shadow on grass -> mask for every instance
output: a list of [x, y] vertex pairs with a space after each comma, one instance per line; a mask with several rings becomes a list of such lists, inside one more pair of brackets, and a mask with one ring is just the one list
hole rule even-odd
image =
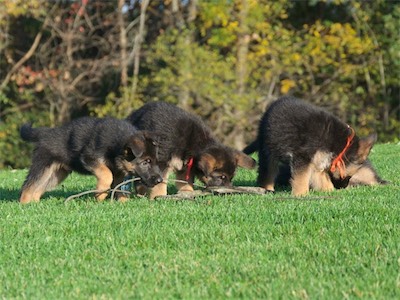
[[18, 201], [20, 192], [20, 189], [14, 189], [0, 188], [0, 202], [14, 202]]
[[[50, 199], [48, 198], [56, 198], [62, 201], [73, 195], [76, 195], [87, 190], [66, 190], [62, 188], [46, 192], [41, 197], [40, 201], [45, 201]], [[20, 189], [12, 189], [0, 188], [0, 202], [18, 202], [20, 195]], [[241, 186], [252, 187], [256, 186], [253, 181], [247, 180], [236, 180], [233, 185], [236, 186]], [[284, 185], [275, 185], [275, 192], [290, 192], [291, 189], [290, 186]], [[80, 197], [75, 198], [74, 201], [85, 200], [95, 200], [94, 192], [91, 194], [87, 194]], [[172, 195], [177, 193], [176, 187], [173, 183], [168, 185], [168, 195]], [[135, 197], [136, 195], [132, 187], [130, 197]], [[195, 187], [195, 190], [203, 190], [199, 187]], [[110, 200], [110, 196], [106, 199]]]
[[[17, 202], [19, 201], [20, 193], [20, 189], [12, 189], [0, 188], [0, 202]], [[67, 190], [69, 191], [57, 190], [52, 190], [54, 191], [49, 191], [44, 193], [41, 198], [40, 201], [45, 201], [49, 198], [53, 197], [63, 199], [65, 200], [68, 197], [72, 195], [79, 193], [83, 191], [75, 191]], [[93, 197], [94, 200], [94, 195], [88, 194], [90, 195], [85, 195], [85, 197]]]

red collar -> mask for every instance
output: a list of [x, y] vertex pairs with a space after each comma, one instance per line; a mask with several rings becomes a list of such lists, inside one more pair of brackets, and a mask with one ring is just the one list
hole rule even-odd
[[348, 127], [351, 131], [350, 135], [347, 138], [346, 144], [344, 148], [333, 161], [331, 165], [330, 171], [333, 172], [337, 171], [336, 170], [336, 168], [338, 168], [341, 179], [344, 179], [345, 175], [345, 171], [346, 169], [343, 157], [345, 153], [349, 148], [352, 143], [355, 133], [354, 129], [352, 128], [348, 125]]
[[190, 177], [191, 169], [192, 169], [194, 160], [193, 157], [191, 157], [188, 162], [187, 165], [187, 169], [185, 179], [187, 181], [189, 181]]

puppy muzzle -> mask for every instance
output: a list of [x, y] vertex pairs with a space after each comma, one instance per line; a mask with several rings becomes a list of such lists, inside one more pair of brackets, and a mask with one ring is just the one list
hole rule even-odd
[[158, 184], [162, 182], [163, 182], [163, 178], [160, 176], [156, 175], [148, 178], [141, 178], [141, 182], [148, 187], [153, 187]]

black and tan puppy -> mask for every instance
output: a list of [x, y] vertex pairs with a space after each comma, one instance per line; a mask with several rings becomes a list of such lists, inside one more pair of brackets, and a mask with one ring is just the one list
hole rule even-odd
[[337, 187], [348, 184], [351, 177], [367, 167], [366, 161], [370, 150], [377, 138], [375, 134], [362, 139], [356, 136], [353, 129], [333, 115], [308, 103], [292, 97], [283, 97], [272, 103], [263, 116], [260, 123], [257, 140], [243, 150], [246, 154], [254, 151], [254, 145], [258, 145], [259, 159], [258, 184], [267, 190], [274, 191], [274, 184], [279, 171], [279, 162], [290, 164], [292, 194], [299, 196], [307, 194], [310, 187], [316, 190], [329, 191], [334, 189], [333, 181]]
[[175, 171], [177, 180], [187, 181], [187, 183], [177, 183], [178, 191], [193, 191], [193, 184], [195, 176], [208, 186], [229, 186], [235, 173], [236, 167], [255, 168], [255, 161], [250, 157], [241, 152], [225, 146], [220, 143], [212, 134], [209, 128], [197, 117], [171, 104], [163, 102], [153, 102], [145, 105], [130, 115], [128, 119], [134, 126], [141, 130], [153, 131], [163, 137], [159, 144], [159, 164], [163, 174], [164, 182], [153, 188], [150, 194], [150, 198], [167, 194], [167, 187], [166, 182], [171, 171]]
[[[39, 201], [44, 192], [53, 188], [67, 177], [73, 170], [82, 174], [94, 174], [97, 179], [97, 190], [106, 190], [119, 184], [127, 174], [138, 175], [146, 186], [154, 186], [163, 180], [157, 163], [156, 154], [156, 146], [153, 136], [147, 132], [135, 129], [129, 122], [110, 118], [103, 119], [88, 117], [84, 117], [59, 127], [53, 128], [32, 128], [30, 124], [23, 125], [20, 132], [23, 140], [36, 143], [32, 158], [32, 163], [27, 177], [22, 187], [20, 202], [25, 203], [33, 201]], [[107, 196], [106, 192], [95, 195], [98, 200], [103, 200]], [[125, 198], [119, 194], [120, 199]]]

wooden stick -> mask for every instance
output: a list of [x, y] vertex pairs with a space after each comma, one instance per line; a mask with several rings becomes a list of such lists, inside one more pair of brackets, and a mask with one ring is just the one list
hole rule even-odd
[[71, 200], [82, 196], [85, 195], [93, 193], [100, 193], [109, 192], [110, 189], [106, 189], [108, 190], [90, 190], [86, 191], [76, 194], [72, 195], [67, 198], [66, 198], [64, 202], [67, 202]]
[[[129, 179], [122, 182], [115, 186], [112, 190], [111, 197], [111, 201], [115, 199], [114, 198], [115, 192], [121, 192], [121, 190], [118, 190], [119, 187], [128, 183], [138, 181], [141, 179], [139, 177], [135, 177], [130, 179]], [[131, 192], [122, 190], [122, 192], [127, 194], [131, 194]]]

